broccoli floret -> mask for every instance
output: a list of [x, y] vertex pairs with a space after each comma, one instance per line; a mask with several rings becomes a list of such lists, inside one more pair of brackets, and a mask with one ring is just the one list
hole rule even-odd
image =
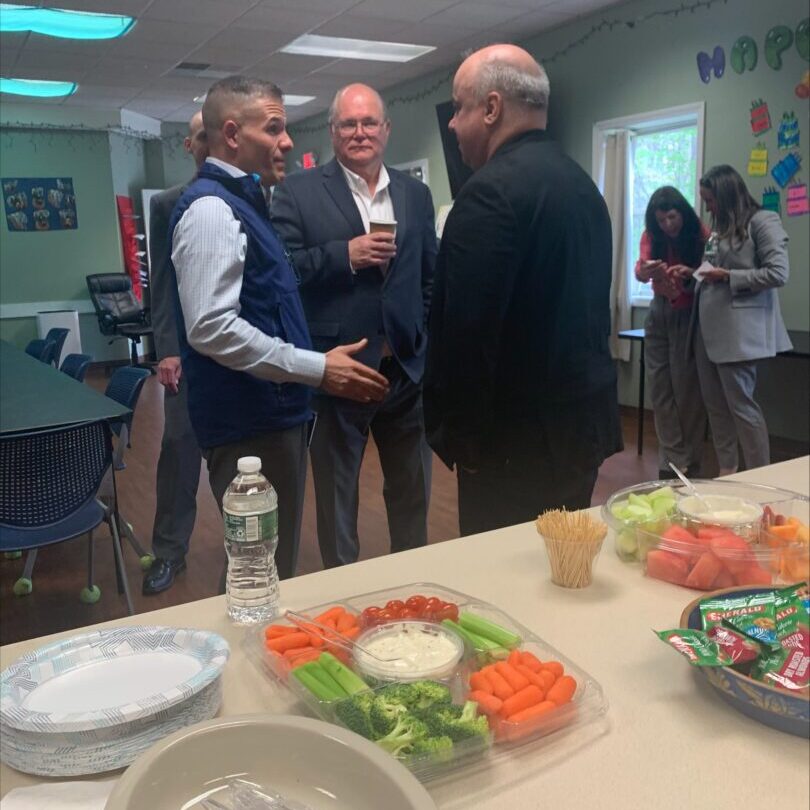
[[407, 707], [401, 702], [393, 698], [383, 691], [374, 697], [371, 704], [370, 715], [371, 722], [377, 737], [383, 736], [389, 733], [395, 726], [399, 716], [407, 711]]
[[455, 742], [471, 738], [478, 737], [485, 739], [489, 733], [489, 726], [485, 715], [477, 716], [477, 703], [468, 700], [463, 707], [451, 706], [440, 710], [425, 718], [430, 731], [433, 736], [448, 736]]
[[336, 703], [334, 707], [335, 714], [348, 729], [370, 740], [375, 740], [380, 735], [375, 732], [371, 717], [371, 713], [374, 700], [372, 692], [361, 692]]
[[453, 740], [448, 736], [441, 736], [437, 737], [430, 737], [419, 739], [414, 742], [410, 752], [411, 756], [429, 756], [439, 762], [449, 761], [453, 756]]
[[411, 753], [414, 743], [430, 736], [426, 724], [406, 711], [398, 715], [394, 728], [388, 734], [375, 741], [377, 744], [397, 758], [404, 758]]
[[408, 683], [401, 683], [390, 685], [383, 690], [384, 694], [390, 699], [401, 703], [409, 709], [419, 714], [429, 709], [431, 710], [450, 706], [452, 702], [451, 692], [447, 686], [433, 681], [424, 680]]

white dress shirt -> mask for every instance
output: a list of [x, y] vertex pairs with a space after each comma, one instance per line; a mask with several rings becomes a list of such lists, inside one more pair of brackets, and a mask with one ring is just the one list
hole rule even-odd
[[374, 196], [371, 195], [367, 182], [359, 175], [353, 172], [338, 161], [343, 172], [361, 217], [366, 233], [369, 233], [370, 225], [370, 220], [395, 221], [395, 215], [389, 191], [390, 180], [385, 166], [381, 165]]
[[[222, 198], [207, 196], [195, 200], [184, 213], [173, 231], [171, 258], [175, 268], [181, 306], [189, 345], [199, 353], [210, 357], [224, 366], [275, 382], [296, 382], [318, 387], [322, 382], [326, 357], [321, 353], [300, 349], [278, 337], [268, 335], [240, 317], [240, 298], [248, 239], [229, 205]], [[206, 160], [235, 177], [245, 176], [245, 172], [223, 161], [210, 157]]]

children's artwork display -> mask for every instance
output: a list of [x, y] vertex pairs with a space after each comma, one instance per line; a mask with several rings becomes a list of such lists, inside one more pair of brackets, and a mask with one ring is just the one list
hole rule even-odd
[[748, 166], [748, 173], [750, 176], [761, 177], [767, 175], [768, 167], [768, 152], [764, 144], [760, 142], [751, 151]]
[[763, 192], [762, 201], [762, 208], [771, 211], [781, 215], [780, 204], [780, 195], [778, 190], [774, 187], [766, 187]]
[[75, 230], [78, 226], [75, 192], [72, 178], [1, 178], [6, 214], [7, 226], [10, 231], [44, 231]]
[[786, 196], [787, 198], [787, 203], [786, 207], [788, 216], [798, 216], [810, 213], [810, 200], [808, 200], [808, 190], [806, 184], [802, 183], [794, 185], [788, 187]]

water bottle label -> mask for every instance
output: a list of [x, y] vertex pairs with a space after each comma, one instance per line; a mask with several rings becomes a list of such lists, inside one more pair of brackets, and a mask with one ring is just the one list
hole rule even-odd
[[248, 515], [236, 514], [224, 511], [223, 515], [224, 519], [225, 539], [232, 542], [255, 542], [273, 539], [277, 534], [278, 529], [277, 518], [277, 509], [272, 511], [259, 514]]

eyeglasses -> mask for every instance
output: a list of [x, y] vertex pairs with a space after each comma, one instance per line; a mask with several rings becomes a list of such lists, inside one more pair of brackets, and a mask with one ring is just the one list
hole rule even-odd
[[333, 126], [339, 133], [342, 137], [348, 137], [354, 134], [358, 127], [362, 128], [363, 132], [368, 135], [376, 135], [384, 123], [375, 119], [367, 119], [357, 120], [351, 119], [336, 122]]

